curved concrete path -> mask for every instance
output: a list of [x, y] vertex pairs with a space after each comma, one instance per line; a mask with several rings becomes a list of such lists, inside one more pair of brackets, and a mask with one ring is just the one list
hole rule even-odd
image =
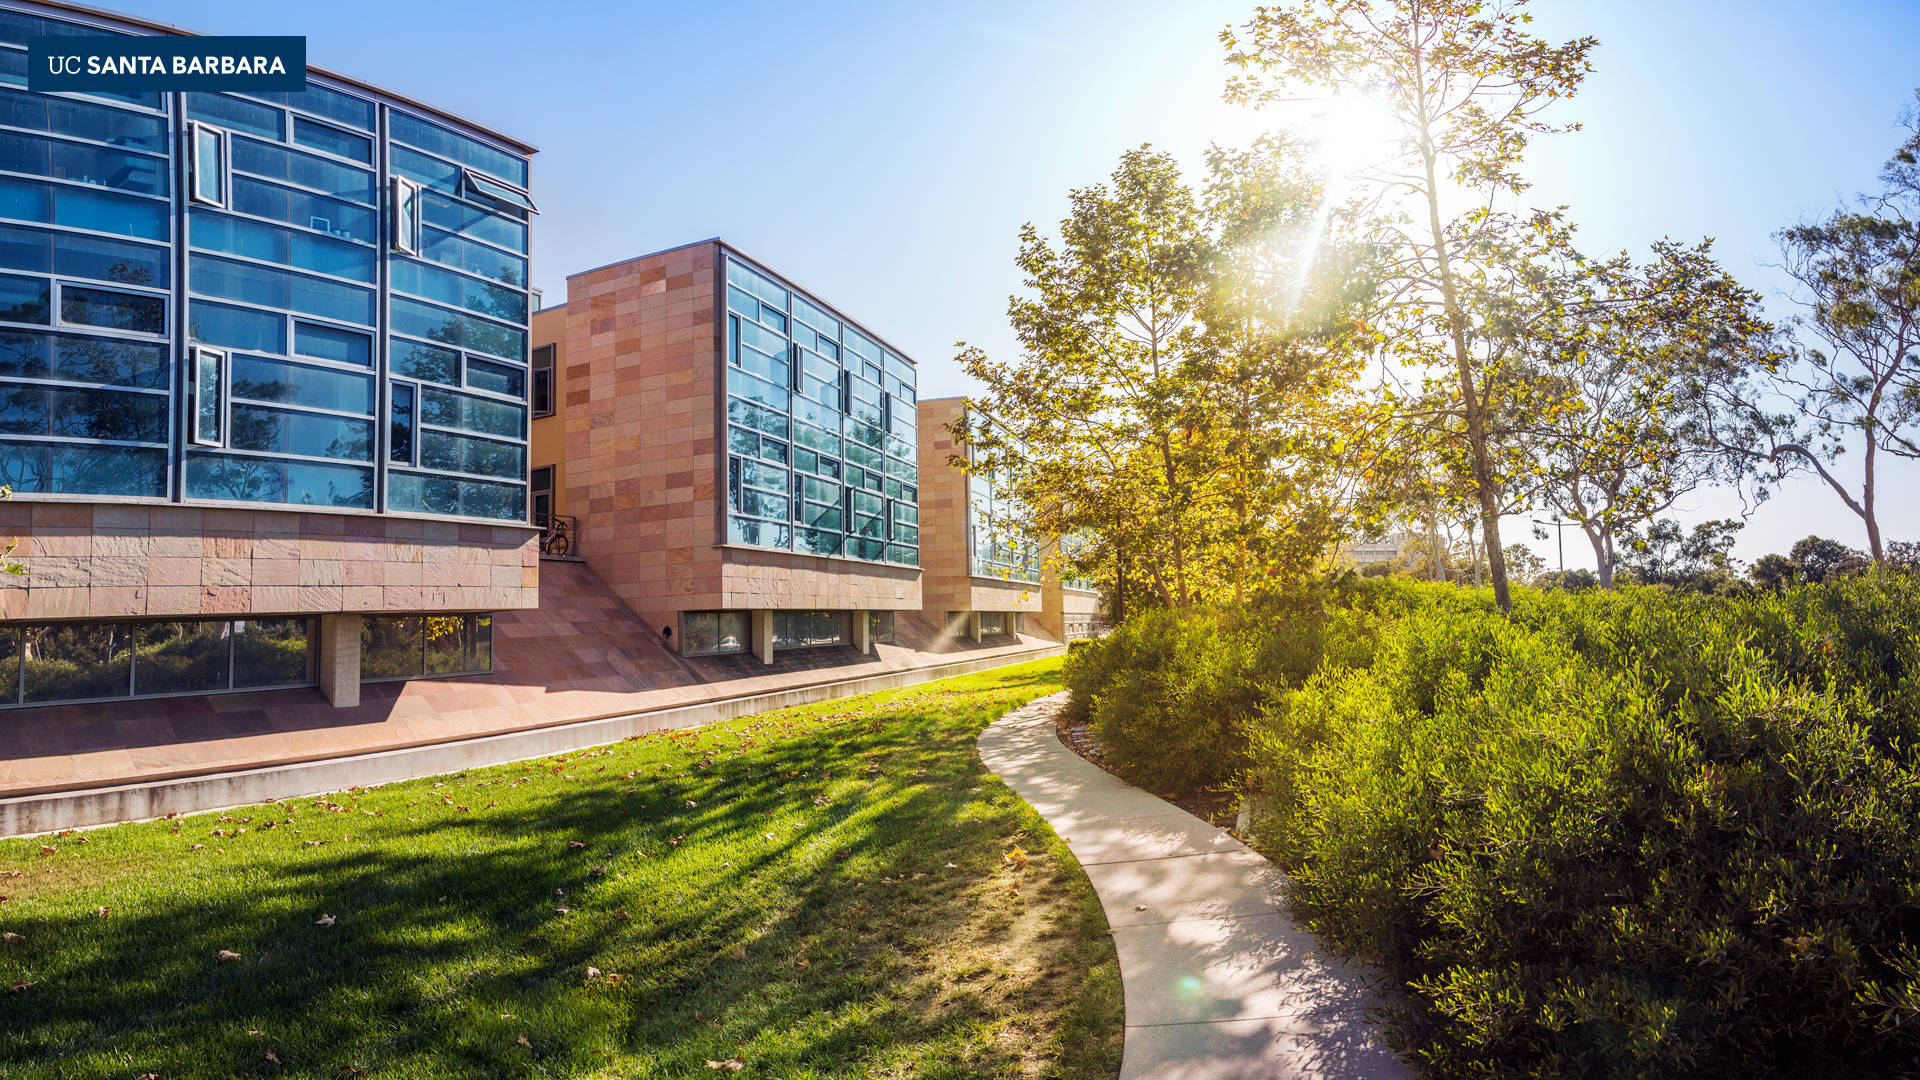
[[1058, 741], [1055, 720], [1065, 693], [1036, 700], [989, 725], [977, 741], [983, 763], [1037, 810], [1067, 843], [1096, 889], [1114, 933], [1123, 987], [1126, 1025], [1121, 1080], [1272, 1080], [1276, 1078], [1399, 1080], [1413, 1075], [1377, 1038], [1362, 1014], [1379, 999], [1365, 973], [1327, 957], [1280, 907], [1287, 880], [1277, 868], [1229, 834], [1095, 767]]

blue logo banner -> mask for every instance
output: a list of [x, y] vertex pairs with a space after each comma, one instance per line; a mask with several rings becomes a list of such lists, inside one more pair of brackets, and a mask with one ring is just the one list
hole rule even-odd
[[306, 37], [285, 36], [119, 36], [111, 37], [31, 37], [28, 42], [28, 89], [34, 91], [119, 91], [123, 92], [261, 90], [297, 91], [306, 88]]

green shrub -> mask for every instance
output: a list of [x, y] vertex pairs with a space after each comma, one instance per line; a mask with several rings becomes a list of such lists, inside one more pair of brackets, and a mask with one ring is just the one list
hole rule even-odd
[[1296, 908], [1340, 949], [1388, 965], [1413, 991], [1397, 1037], [1438, 1076], [1914, 1076], [1920, 1042], [1920, 581], [1877, 576], [1742, 598], [1635, 591], [1584, 593], [1516, 591], [1514, 616], [1504, 619], [1470, 589], [1447, 598], [1356, 596], [1351, 636], [1372, 641], [1334, 649], [1299, 689], [1281, 691], [1250, 730], [1248, 785], [1260, 845], [1293, 872]]

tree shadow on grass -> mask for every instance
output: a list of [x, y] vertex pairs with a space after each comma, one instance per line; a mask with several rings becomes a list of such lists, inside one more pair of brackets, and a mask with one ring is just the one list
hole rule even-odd
[[[11, 955], [38, 985], [0, 998], [0, 1072], [26, 1077], [239, 1076], [477, 1076], [587, 1074], [617, 1059], [630, 1075], [704, 1075], [706, 1060], [749, 1054], [760, 1074], [846, 1075], [959, 1054], [954, 1066], [993, 1072], [1050, 1037], [1036, 1025], [1026, 1046], [967, 1035], [1077, 1008], [1090, 967], [1113, 964], [1096, 903], [1062, 850], [1008, 896], [997, 877], [1000, 852], [1019, 829], [1045, 831], [1020, 802], [985, 776], [970, 751], [979, 716], [883, 718], [894, 707], [945, 713], [939, 698], [885, 704], [875, 721], [787, 744], [765, 760], [718, 763], [711, 776], [610, 782], [541, 779], [546, 788], [499, 814], [419, 810], [434, 821], [367, 823], [369, 849], [341, 840], [310, 849], [286, 831], [252, 833], [228, 852], [193, 852], [200, 885], [137, 896], [105, 920], [80, 910], [13, 912], [8, 926], [25, 937]], [[1117, 1002], [1093, 1062], [1118, 1046]], [[505, 783], [518, 767], [476, 772], [469, 786]], [[889, 764], [848, 786], [847, 771], [878, 758]], [[1007, 950], [1034, 958], [1027, 971], [1008, 971]], [[299, 818], [316, 837], [327, 816]], [[425, 781], [393, 790], [432, 796]], [[985, 965], [992, 979], [953, 969]]]

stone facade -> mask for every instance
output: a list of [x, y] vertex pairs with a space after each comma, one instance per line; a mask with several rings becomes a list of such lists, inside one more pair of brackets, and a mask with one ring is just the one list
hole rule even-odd
[[[720, 241], [706, 241], [577, 274], [568, 279], [557, 398], [564, 403], [565, 456], [556, 463], [536, 455], [532, 465], [558, 464], [568, 513], [579, 517], [581, 555], [615, 594], [656, 630], [677, 626], [679, 612], [717, 609], [914, 610], [921, 606], [919, 574], [915, 569], [724, 544], [724, 367], [718, 323], [724, 248]], [[536, 347], [560, 331], [536, 320]]]
[[538, 555], [534, 531], [527, 526], [469, 524], [413, 518], [254, 509], [39, 501], [0, 501], [0, 545], [17, 540], [14, 558], [28, 568], [25, 576], [0, 575], [0, 621], [436, 611], [496, 611], [537, 607]]

